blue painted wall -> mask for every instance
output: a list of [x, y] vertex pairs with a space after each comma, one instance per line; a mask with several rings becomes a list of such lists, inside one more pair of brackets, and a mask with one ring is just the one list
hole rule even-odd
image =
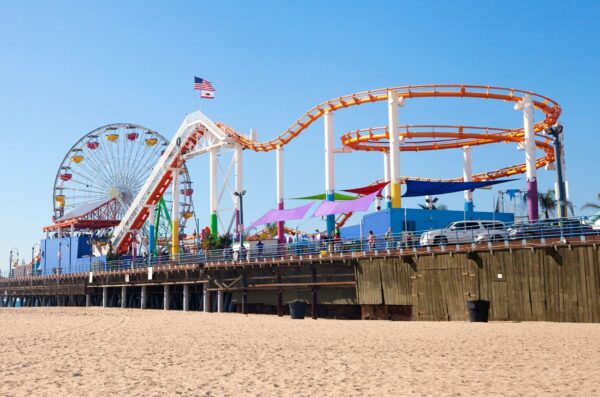
[[[470, 217], [465, 217], [466, 213], [463, 211], [439, 210], [430, 210], [407, 208], [394, 209], [390, 208], [364, 215], [362, 219], [362, 228], [364, 238], [372, 230], [375, 235], [382, 235], [391, 227], [393, 233], [399, 233], [405, 230], [422, 232], [420, 231], [442, 228], [452, 222], [466, 219], [489, 220], [498, 220], [506, 223], [510, 223], [514, 222], [514, 217], [512, 213], [483, 212], [472, 212]], [[358, 225], [347, 226], [340, 229], [342, 238], [357, 238], [361, 235], [360, 231], [361, 227], [359, 223]]]
[[77, 237], [69, 237], [46, 239], [41, 240], [40, 244], [41, 248], [41, 262], [40, 267], [42, 274], [46, 275], [58, 273], [60, 268], [60, 273], [74, 273], [89, 270], [90, 257], [91, 249], [89, 243], [89, 236], [79, 236]]

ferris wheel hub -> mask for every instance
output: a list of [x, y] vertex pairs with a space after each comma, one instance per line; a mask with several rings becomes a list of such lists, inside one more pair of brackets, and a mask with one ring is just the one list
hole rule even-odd
[[108, 192], [108, 196], [112, 199], [116, 199], [121, 202], [130, 203], [133, 199], [133, 193], [130, 188], [126, 186], [121, 185], [119, 186], [113, 186], [109, 188]]

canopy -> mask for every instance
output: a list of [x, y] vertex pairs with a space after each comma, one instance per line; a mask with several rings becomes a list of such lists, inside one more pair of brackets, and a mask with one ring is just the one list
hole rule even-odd
[[[380, 193], [382, 189], [390, 182], [382, 182], [374, 184], [358, 188], [350, 189], [346, 189], [342, 191], [346, 192], [353, 193], [361, 195], [368, 195], [374, 192], [376, 192]], [[379, 198], [382, 195], [378, 194]]]
[[280, 210], [278, 209], [271, 209], [264, 215], [250, 225], [247, 229], [251, 229], [259, 225], [270, 223], [291, 220], [302, 219], [311, 207], [313, 203], [310, 203], [300, 207], [289, 209]]
[[313, 218], [329, 215], [344, 213], [349, 213], [359, 211], [366, 211], [379, 192], [377, 191], [366, 196], [352, 200], [339, 202], [333, 201], [323, 201], [319, 206], [312, 216]]
[[[321, 194], [320, 194], [302, 197], [293, 198], [291, 199], [304, 200], [324, 200], [327, 198], [325, 193]], [[357, 197], [342, 194], [338, 193], [334, 193], [334, 201], [352, 200], [356, 198]]]
[[499, 180], [475, 182], [452, 182], [424, 181], [406, 180], [407, 191], [401, 196], [406, 197], [414, 197], [430, 195], [438, 195], [467, 190], [471, 190], [484, 187], [516, 180], [517, 179], [506, 179], [504, 180]]

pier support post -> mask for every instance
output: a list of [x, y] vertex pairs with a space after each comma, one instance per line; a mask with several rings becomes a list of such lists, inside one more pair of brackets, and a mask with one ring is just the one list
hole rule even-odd
[[248, 314], [247, 301], [247, 288], [246, 290], [247, 284], [247, 279], [246, 274], [243, 274], [242, 279], [242, 287], [243, 285], [242, 294], [242, 313], [244, 314]]
[[[313, 320], [318, 318], [317, 313], [317, 288], [316, 286], [312, 286], [312, 291], [311, 306], [312, 316]], [[313, 265], [312, 270], [312, 282], [316, 284], [317, 278], [316, 273], [316, 269]]]
[[209, 286], [207, 281], [207, 283], [203, 283], [203, 311], [207, 313], [210, 312], [210, 293], [208, 289]]
[[163, 301], [163, 309], [166, 310], [170, 310], [170, 289], [168, 284], [165, 284], [164, 286]]
[[147, 287], [148, 286], [145, 285], [141, 286], [140, 308], [142, 309], [146, 309], [147, 307], [148, 296], [147, 293]]
[[103, 308], [109, 307], [108, 306], [108, 287], [102, 287], [102, 304]]
[[[277, 313], [280, 318], [284, 315], [283, 310], [283, 292], [281, 288], [280, 287], [277, 291]], [[281, 274], [279, 272], [277, 275], [277, 284], [281, 284], [282, 280]]]
[[183, 287], [183, 311], [189, 311], [190, 301], [189, 286], [188, 284], [184, 284]]
[[126, 286], [122, 286], [121, 289], [121, 308], [126, 308], [127, 306], [127, 299], [126, 301], [127, 293], [127, 288]]
[[86, 292], [85, 299], [85, 305], [86, 307], [90, 307], [91, 305], [91, 294], [87, 293]]
[[219, 290], [217, 293], [217, 311], [220, 313], [224, 312], [224, 304], [223, 306], [224, 300], [223, 291]]

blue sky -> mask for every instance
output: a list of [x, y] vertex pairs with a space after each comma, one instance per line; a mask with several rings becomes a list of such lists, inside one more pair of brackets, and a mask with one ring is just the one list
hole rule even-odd
[[[321, 1], [123, 2], [34, 2], [0, 1], [0, 124], [2, 140], [0, 162], [4, 174], [1, 199], [3, 213], [0, 243], [1, 268], [5, 268], [10, 248], [16, 247], [29, 258], [32, 244], [41, 238], [41, 227], [51, 221], [52, 187], [56, 170], [69, 147], [88, 131], [112, 122], [133, 122], [171, 137], [186, 113], [201, 108], [211, 119], [224, 121], [243, 133], [255, 127], [261, 140], [275, 137], [314, 104], [348, 93], [396, 85], [438, 83], [486, 84], [531, 90], [558, 100], [563, 108], [562, 122], [565, 126], [567, 171], [572, 201], [579, 207], [600, 193], [597, 127], [600, 57], [600, 2], [520, 1], [484, 2]], [[483, 101], [430, 99], [408, 102], [400, 113], [401, 123], [474, 123], [505, 127], [520, 126], [522, 117], [510, 104]], [[323, 191], [324, 186], [322, 121], [317, 123], [285, 149], [286, 197]], [[275, 205], [275, 154], [246, 153], [246, 219], [253, 220]], [[403, 175], [446, 178], [461, 175], [461, 152], [445, 152], [408, 154], [401, 159]], [[336, 188], [362, 186], [382, 176], [382, 158], [375, 154], [356, 153], [336, 157]], [[351, 129], [384, 125], [387, 119], [385, 104], [380, 103], [336, 113], [336, 136]], [[523, 154], [510, 145], [473, 150], [474, 171], [483, 171], [521, 162]], [[189, 166], [195, 188], [195, 202], [202, 224], [208, 223], [208, 186], [207, 159], [197, 158]], [[217, 100], [201, 102], [191, 87], [194, 74], [211, 80], [217, 89]], [[491, 209], [493, 192], [475, 192], [477, 209]], [[555, 174], [541, 170], [539, 176], [541, 191], [552, 186]], [[439, 198], [452, 208], [462, 208], [461, 193]], [[416, 200], [407, 200], [408, 206], [416, 206]], [[525, 186], [522, 179], [512, 187]]]

